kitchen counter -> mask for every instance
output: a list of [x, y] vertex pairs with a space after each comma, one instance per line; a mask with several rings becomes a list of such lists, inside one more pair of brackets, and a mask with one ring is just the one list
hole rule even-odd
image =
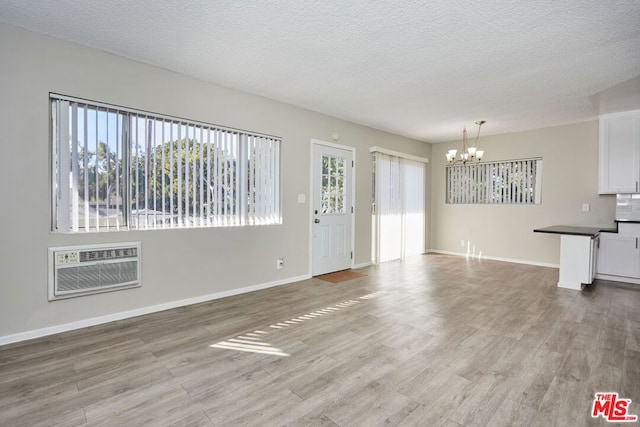
[[598, 227], [576, 226], [555, 225], [536, 229], [533, 230], [534, 232], [567, 235], [585, 236], [594, 237], [598, 236], [600, 232], [608, 232], [617, 233], [617, 227]]
[[558, 280], [557, 287], [575, 290], [581, 290], [586, 284], [591, 284], [596, 274], [596, 261], [598, 240], [600, 232], [610, 232], [617, 233], [617, 227], [598, 227], [554, 225], [533, 230], [534, 232], [556, 234], [561, 236], [559, 282]]

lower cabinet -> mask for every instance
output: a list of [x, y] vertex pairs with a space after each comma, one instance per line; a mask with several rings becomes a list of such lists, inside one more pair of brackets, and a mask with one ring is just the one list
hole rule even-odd
[[597, 257], [597, 236], [593, 237], [588, 235], [561, 234], [560, 263], [558, 287], [563, 288], [577, 290], [581, 290], [584, 285], [592, 283], [594, 276]]
[[597, 273], [604, 275], [618, 276], [637, 279], [640, 278], [640, 238], [626, 235], [622, 235], [615, 233], [600, 233], [599, 247], [597, 261]]

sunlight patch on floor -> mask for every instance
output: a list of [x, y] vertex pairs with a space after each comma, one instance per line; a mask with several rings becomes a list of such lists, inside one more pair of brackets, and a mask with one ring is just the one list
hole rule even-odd
[[[283, 350], [275, 347], [268, 343], [262, 341], [262, 338], [270, 332], [259, 330], [254, 330], [215, 344], [210, 345], [211, 348], [249, 352], [285, 357], [291, 356]], [[278, 330], [292, 327], [300, 324], [306, 321], [314, 319], [330, 314], [334, 313], [360, 303], [363, 300], [368, 300], [376, 297], [385, 291], [378, 291], [364, 295], [356, 299], [352, 299], [345, 301], [320, 309], [315, 310], [291, 319], [269, 325], [269, 328]]]

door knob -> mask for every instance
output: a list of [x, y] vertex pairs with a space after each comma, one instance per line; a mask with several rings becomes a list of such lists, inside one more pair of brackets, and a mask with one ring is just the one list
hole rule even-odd
[[314, 222], [314, 223], [318, 224], [316, 223], [320, 223], [320, 220], [319, 219], [315, 219]]

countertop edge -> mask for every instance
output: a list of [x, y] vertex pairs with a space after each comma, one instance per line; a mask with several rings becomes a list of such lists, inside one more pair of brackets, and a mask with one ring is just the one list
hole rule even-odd
[[582, 236], [591, 237], [595, 237], [599, 235], [599, 233], [604, 232], [616, 233], [618, 232], [617, 228], [596, 227], [578, 226], [555, 225], [553, 226], [538, 228], [533, 230], [534, 232], [551, 234], [568, 235]]

